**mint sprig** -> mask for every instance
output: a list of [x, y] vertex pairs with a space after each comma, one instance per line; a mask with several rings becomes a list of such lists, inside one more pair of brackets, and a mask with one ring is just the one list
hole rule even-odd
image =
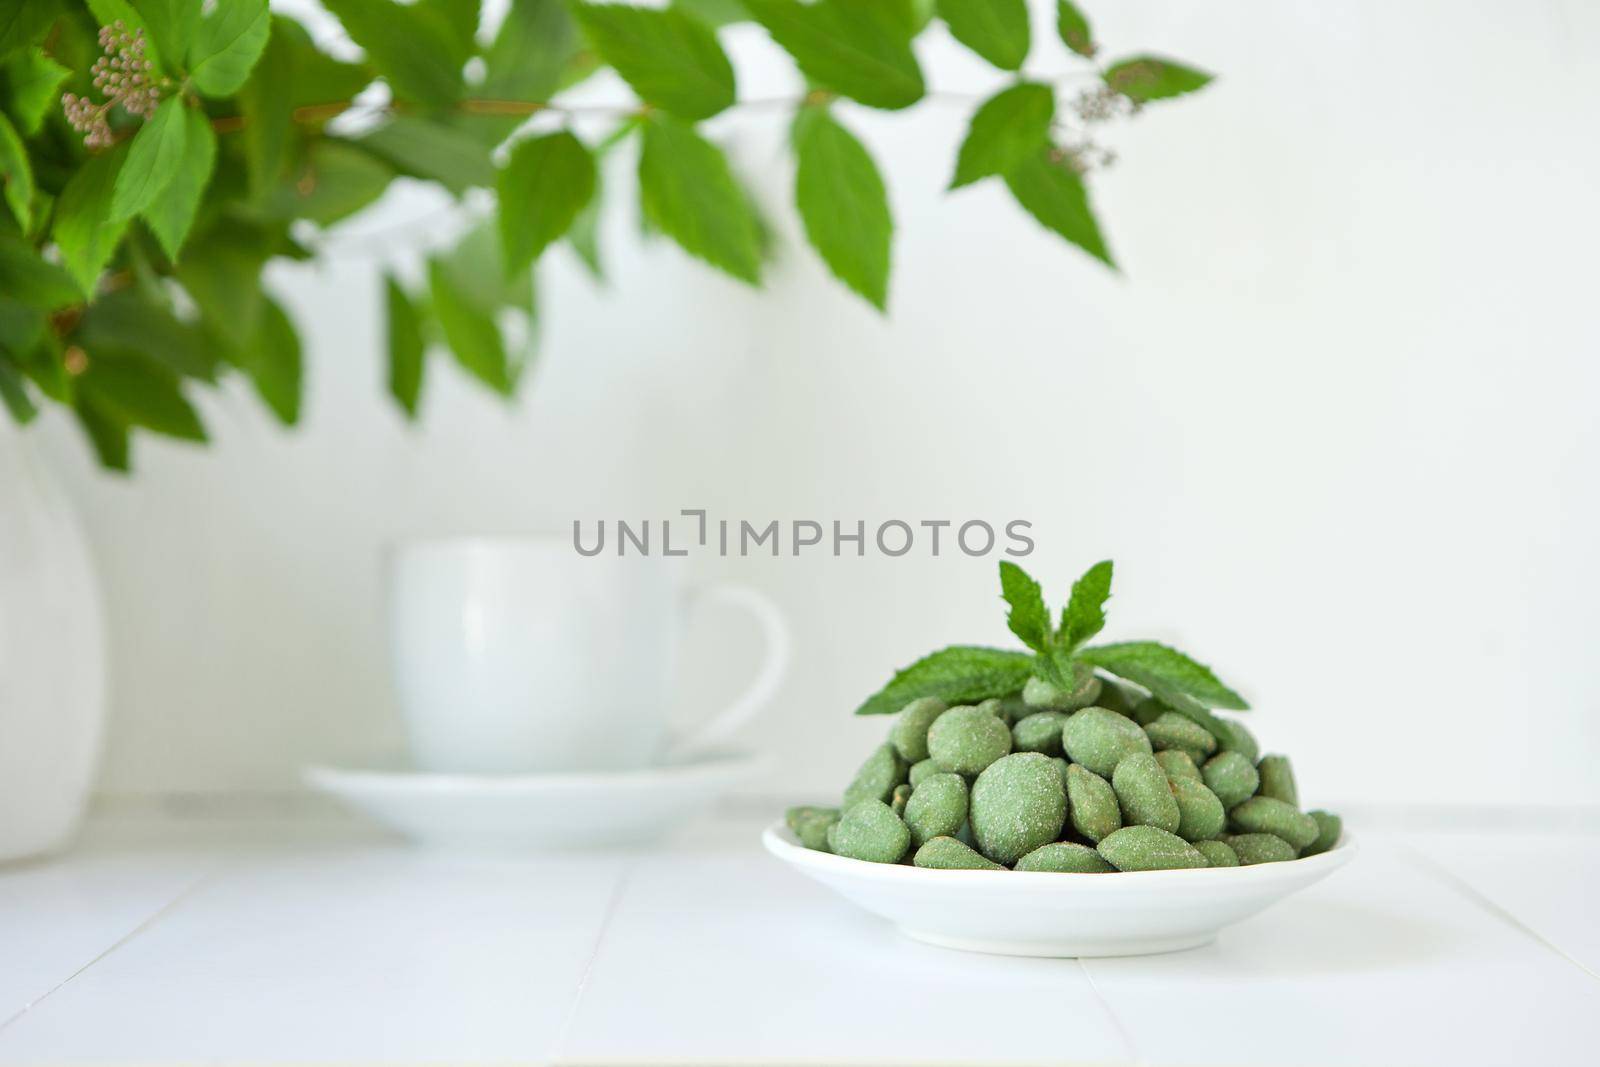
[[1204, 664], [1171, 647], [1152, 641], [1132, 641], [1085, 646], [1106, 625], [1104, 606], [1110, 596], [1113, 564], [1108, 560], [1096, 564], [1074, 583], [1058, 627], [1053, 629], [1039, 583], [1013, 562], [1000, 562], [1001, 593], [1008, 605], [1007, 627], [1035, 654], [974, 646], [953, 646], [931, 654], [902, 670], [858, 708], [856, 714], [892, 714], [914, 699], [931, 696], [953, 703], [968, 703], [1015, 694], [1032, 675], [1068, 692], [1078, 686], [1086, 673], [1098, 670], [1147, 690], [1154, 697], [1222, 739], [1226, 728], [1210, 709], [1248, 710], [1248, 703]]

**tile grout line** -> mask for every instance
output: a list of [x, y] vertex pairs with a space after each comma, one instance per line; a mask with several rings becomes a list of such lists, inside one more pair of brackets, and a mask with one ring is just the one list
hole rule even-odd
[[130, 930], [42, 994], [30, 1000], [10, 1016], [0, 1022], [0, 1034], [24, 1018], [37, 1006], [62, 989], [99, 963], [152, 927], [171, 911], [220, 874], [220, 870], [212, 870], [201, 875], [161, 906], [141, 920]]
[[567, 1043], [584, 995], [601, 953], [606, 936], [617, 912], [626, 887], [642, 857], [635, 856], [627, 861], [620, 870], [600, 922], [590, 954], [573, 992], [571, 1004], [552, 1048], [548, 1062], [555, 1064], [564, 1062]]
[[1101, 1006], [1123, 1044], [1135, 1067], [1146, 1063], [1130, 1030], [1114, 1009], [1109, 1000], [1100, 989], [1083, 957], [1076, 957], [1075, 961], [1086, 980], [1096, 1000]]
[[1464, 894], [1482, 909], [1513, 927], [1592, 978], [1600, 982], [1600, 975], [1524, 922], [1506, 908], [1496, 902], [1463, 878], [1407, 841], [1397, 839], [1396, 844], [1409, 861]]

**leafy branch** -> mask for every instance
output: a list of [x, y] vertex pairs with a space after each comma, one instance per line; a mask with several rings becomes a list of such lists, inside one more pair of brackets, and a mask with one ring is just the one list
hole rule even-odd
[[857, 710], [856, 714], [894, 714], [914, 699], [932, 696], [951, 704], [1014, 696], [1034, 677], [1066, 693], [1092, 685], [1097, 670], [1143, 689], [1166, 707], [1205, 727], [1222, 741], [1229, 738], [1227, 727], [1210, 709], [1248, 710], [1248, 703], [1204, 665], [1181, 652], [1156, 642], [1140, 641], [1087, 645], [1105, 628], [1105, 605], [1110, 596], [1113, 566], [1110, 560], [1095, 564], [1072, 587], [1058, 625], [1053, 625], [1039, 583], [1013, 562], [999, 563], [1002, 595], [1009, 608], [1007, 625], [1031, 652], [956, 645], [930, 654], [898, 673]]
[[[191, 394], [240, 373], [285, 425], [298, 421], [305, 378], [296, 326], [262, 282], [269, 261], [316, 258], [314, 235], [367, 208], [400, 176], [433, 184], [455, 197], [492, 189], [497, 213], [427, 260], [420, 286], [389, 275], [384, 286], [390, 393], [409, 418], [418, 412], [431, 354], [442, 352], [494, 392], [511, 394], [532, 357], [541, 313], [534, 294], [537, 266], [553, 245], [567, 244], [598, 278], [604, 273], [597, 232], [603, 203], [602, 159], [625, 143], [637, 152], [639, 205], [646, 226], [714, 268], [758, 286], [771, 253], [771, 231], [724, 153], [699, 124], [734, 108], [792, 111], [796, 209], [807, 241], [840, 282], [882, 311], [889, 305], [894, 223], [888, 190], [873, 154], [849, 127], [852, 107], [899, 111], [931, 98], [969, 99], [977, 105], [953, 167], [950, 189], [999, 180], [1035, 221], [1108, 266], [1115, 262], [1090, 204], [1086, 177], [1111, 161], [1094, 128], [1205, 86], [1210, 76], [1171, 60], [1138, 55], [1103, 64], [1091, 23], [1071, 1], [1058, 0], [1057, 35], [1084, 82], [1075, 92], [1019, 74], [1034, 45], [1025, 0], [677, 0], [662, 8], [567, 0], [513, 0], [505, 20], [487, 34], [477, 0], [323, 0], [364, 58], [348, 63], [320, 48], [298, 21], [268, 11], [267, 0], [12, 0], [0, 18], [0, 400], [24, 423], [46, 402], [72, 410], [103, 465], [127, 470], [133, 430], [205, 440]], [[755, 22], [793, 61], [807, 84], [799, 96], [742, 100], [718, 32], [733, 22]], [[982, 100], [929, 90], [913, 45], [935, 18], [962, 44], [1009, 78]], [[616, 106], [571, 102], [562, 95], [604, 67], [615, 71], [636, 99]], [[572, 125], [589, 116], [616, 120], [608, 137], [586, 141]], [[560, 129], [528, 129], [535, 116], [554, 116]]]

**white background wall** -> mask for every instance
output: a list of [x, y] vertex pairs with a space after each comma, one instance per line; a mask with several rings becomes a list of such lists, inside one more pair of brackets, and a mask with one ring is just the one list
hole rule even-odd
[[[1030, 564], [1057, 599], [1080, 568], [1109, 554], [1120, 568], [1109, 637], [1166, 637], [1209, 661], [1257, 703], [1256, 732], [1297, 759], [1305, 793], [1321, 802], [1599, 803], [1600, 695], [1593, 649], [1600, 632], [1600, 432], [1600, 331], [1594, 311], [1600, 8], [1580, 0], [1091, 2], [1086, 5], [1108, 49], [1166, 51], [1222, 75], [1195, 99], [1153, 108], [1114, 138], [1123, 160], [1094, 187], [1125, 276], [1112, 275], [1025, 220], [998, 185], [942, 194], [970, 105], [935, 101], [899, 116], [847, 112], [885, 167], [899, 228], [891, 316], [882, 319], [827, 278], [796, 235], [780, 115], [729, 115], [714, 124], [777, 221], [784, 249], [761, 295], [712, 274], [662, 242], [637, 242], [628, 154], [608, 171], [610, 285], [594, 287], [563, 248], [544, 264], [545, 340], [536, 373], [508, 407], [435, 361], [421, 427], [406, 427], [384, 396], [376, 268], [414, 263], [415, 218], [437, 221], [435, 201], [404, 189], [334, 239], [332, 262], [273, 273], [307, 339], [310, 380], [303, 427], [285, 434], [237, 387], [201, 401], [215, 444], [203, 450], [143, 438], [131, 481], [98, 474], [71, 426], [53, 416], [37, 431], [83, 511], [102, 569], [112, 631], [114, 706], [102, 787], [110, 793], [289, 790], [303, 761], [368, 757], [400, 746], [382, 628], [382, 547], [403, 534], [558, 528], [573, 518], [646, 518], [700, 505], [729, 518], [1030, 518], [1040, 545]], [[1006, 640], [992, 562], [917, 553], [901, 559], [696, 559], [700, 574], [744, 579], [771, 592], [793, 617], [800, 668], [767, 719], [742, 738], [775, 754], [779, 771], [761, 790], [831, 794], [886, 725], [848, 714], [893, 668], [944, 642]], [[733, 689], [752, 650], [732, 625], [702, 627], [678, 704], [685, 714]], [[1001, 80], [934, 30], [922, 50], [931, 84], [951, 92], [984, 92]], [[759, 32], [744, 29], [734, 51], [745, 96], [785, 91], [787, 68]], [[1040, 6], [1032, 71], [1046, 76], [1070, 68]]]

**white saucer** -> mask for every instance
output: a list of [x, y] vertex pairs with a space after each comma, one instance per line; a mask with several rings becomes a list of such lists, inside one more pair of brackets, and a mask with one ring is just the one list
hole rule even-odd
[[1139, 955], [1181, 950], [1210, 943], [1222, 927], [1246, 919], [1288, 895], [1321, 880], [1353, 858], [1357, 847], [1347, 831], [1328, 852], [1296, 860], [1239, 867], [1096, 874], [924, 869], [906, 865], [871, 863], [804, 848], [781, 821], [766, 829], [762, 842], [775, 856], [863, 908], [893, 922], [906, 936], [943, 947], [1007, 955], [1066, 957]]
[[759, 769], [761, 758], [746, 754], [709, 754], [678, 764], [634, 771], [514, 775], [462, 775], [375, 768], [367, 769], [312, 766], [303, 771], [306, 782], [424, 846], [488, 851], [568, 849], [639, 844], [658, 838], [703, 811], [731, 786]]

